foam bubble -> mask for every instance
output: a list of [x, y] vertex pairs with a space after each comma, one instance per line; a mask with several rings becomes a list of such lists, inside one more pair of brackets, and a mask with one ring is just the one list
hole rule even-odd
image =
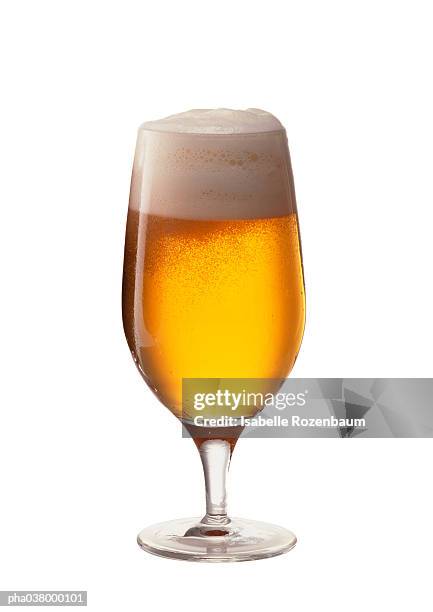
[[221, 108], [217, 109], [194, 109], [158, 120], [144, 123], [140, 129], [161, 132], [203, 134], [249, 134], [284, 130], [279, 120], [270, 113], [260, 109], [251, 108], [244, 110], [237, 110]]
[[214, 110], [193, 110], [156, 121], [143, 124], [139, 129], [131, 190], [130, 207], [143, 212], [168, 217], [192, 219], [243, 219], [279, 216], [287, 214], [295, 210], [290, 164], [285, 131], [281, 123], [272, 114], [256, 109], [241, 111], [218, 109]]

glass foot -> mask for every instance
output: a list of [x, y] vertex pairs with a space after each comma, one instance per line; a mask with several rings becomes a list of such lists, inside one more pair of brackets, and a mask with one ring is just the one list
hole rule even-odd
[[275, 556], [289, 551], [295, 546], [297, 539], [293, 533], [281, 527], [271, 524], [246, 519], [232, 518], [228, 524], [211, 526], [200, 523], [200, 518], [186, 518], [161, 523], [150, 526], [140, 532], [137, 539], [139, 544], [142, 549], [155, 555], [169, 558], [201, 562], [236, 562], [261, 559]]

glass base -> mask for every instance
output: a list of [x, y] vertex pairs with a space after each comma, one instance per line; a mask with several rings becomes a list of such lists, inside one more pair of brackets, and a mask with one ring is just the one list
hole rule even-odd
[[211, 527], [200, 522], [200, 517], [180, 519], [156, 524], [146, 528], [139, 533], [137, 540], [142, 549], [152, 554], [169, 558], [200, 562], [236, 562], [254, 560], [276, 556], [289, 551], [295, 546], [297, 539], [293, 533], [281, 527], [271, 524], [246, 519], [234, 518], [226, 525], [215, 525]]

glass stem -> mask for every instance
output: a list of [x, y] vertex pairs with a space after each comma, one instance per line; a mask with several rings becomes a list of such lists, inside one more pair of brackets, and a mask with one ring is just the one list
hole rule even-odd
[[231, 448], [229, 442], [221, 439], [210, 439], [201, 444], [199, 451], [203, 467], [205, 481], [206, 495], [206, 514], [200, 523], [207, 525], [226, 525], [231, 522], [227, 515], [227, 502], [226, 483], [231, 454]]

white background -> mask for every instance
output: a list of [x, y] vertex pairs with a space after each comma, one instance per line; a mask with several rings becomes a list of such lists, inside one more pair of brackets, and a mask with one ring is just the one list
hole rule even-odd
[[399, 1], [191, 2], [5, 0], [0, 21], [1, 92], [0, 141], [1, 192], [0, 257], [2, 263], [0, 505], [0, 589], [88, 589], [91, 610], [179, 609], [220, 611], [249, 608], [306, 610], [431, 610], [432, 440], [246, 440], [237, 447], [231, 470], [230, 506], [234, 514], [277, 522], [295, 530], [300, 542], [289, 555], [259, 562], [216, 566], [175, 562], [145, 555], [135, 544], [136, 532], [153, 522], [202, 512], [201, 468], [193, 443], [180, 438], [178, 422], [155, 401], [135, 369], [122, 332], [120, 302], [124, 228], [136, 128], [140, 122], [195, 107], [261, 107], [275, 113], [287, 127], [294, 169], [303, 242], [308, 304], [306, 333], [294, 376], [431, 376], [432, 314], [432, 113], [431, 62], [433, 49], [429, 1]]

